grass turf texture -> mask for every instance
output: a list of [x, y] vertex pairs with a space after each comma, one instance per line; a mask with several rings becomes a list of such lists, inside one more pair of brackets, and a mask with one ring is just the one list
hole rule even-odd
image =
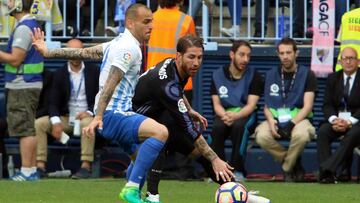
[[[105, 179], [83, 180], [62, 180], [49, 179], [36, 182], [24, 182], [0, 181], [0, 203], [28, 203], [33, 202], [56, 203], [67, 203], [74, 202], [95, 203], [120, 202], [117, 198], [119, 191], [126, 182], [122, 179]], [[306, 202], [360, 202], [359, 185], [355, 183], [349, 184], [321, 185], [317, 183], [293, 183], [271, 182], [246, 182], [246, 187], [250, 190], [259, 190], [261, 195], [271, 199], [273, 203]], [[215, 192], [218, 186], [214, 183], [178, 181], [167, 181], [165, 180], [160, 183], [161, 200], [165, 203], [213, 203]]]

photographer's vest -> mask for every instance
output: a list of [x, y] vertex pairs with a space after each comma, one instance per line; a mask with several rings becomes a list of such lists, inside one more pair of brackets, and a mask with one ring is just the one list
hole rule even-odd
[[221, 103], [225, 110], [230, 111], [234, 110], [238, 111], [247, 104], [248, 93], [249, 91], [250, 85], [254, 76], [255, 69], [247, 67], [240, 80], [230, 80], [225, 76], [224, 68], [220, 68], [213, 73], [213, 79], [217, 93], [220, 99]]
[[[279, 68], [275, 68], [267, 72], [265, 82], [265, 88], [264, 93], [265, 99], [265, 103], [269, 109], [273, 116], [273, 117], [278, 119], [279, 114], [279, 110], [283, 108], [289, 108], [290, 112], [291, 118], [295, 117], [303, 106], [303, 102], [304, 94], [308, 72], [308, 68], [302, 66], [298, 66], [297, 70], [291, 80], [284, 80], [284, 86], [282, 80], [283, 82], [281, 71]], [[283, 95], [283, 89], [290, 86], [289, 90], [288, 90], [287, 94]], [[312, 113], [310, 113], [308, 117], [312, 117]]]
[[360, 8], [358, 8], [344, 14], [342, 18], [341, 25], [341, 37], [340, 42], [341, 40], [340, 50], [336, 67], [336, 71], [338, 71], [342, 69], [342, 67], [340, 63], [339, 62], [341, 55], [342, 50], [346, 47], [350, 47], [354, 48], [357, 52], [358, 57], [360, 60]]
[[[37, 52], [33, 46], [27, 52], [26, 56], [23, 62], [20, 66], [22, 66], [21, 68], [15, 67], [9, 64], [5, 64], [5, 80], [6, 82], [10, 82], [14, 80], [15, 79], [17, 75], [22, 75], [25, 82], [37, 82], [42, 81], [42, 77], [41, 73], [43, 72], [44, 64], [44, 60], [43, 58], [38, 51]], [[35, 27], [39, 27], [35, 19], [25, 19], [19, 23], [15, 29], [16, 31], [16, 28], [22, 25], [28, 26], [32, 31]], [[12, 51], [12, 46], [14, 35], [14, 31], [10, 36], [7, 48], [7, 53], [11, 53]]]

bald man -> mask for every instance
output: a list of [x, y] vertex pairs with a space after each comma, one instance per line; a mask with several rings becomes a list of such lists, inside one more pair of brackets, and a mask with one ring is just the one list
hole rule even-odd
[[[81, 128], [87, 126], [93, 119], [93, 109], [95, 101], [95, 97], [98, 91], [98, 85], [100, 68], [92, 64], [86, 64], [79, 60], [69, 60], [63, 67], [58, 69], [54, 74], [49, 101], [48, 116], [39, 117], [35, 122], [36, 135], [38, 140], [37, 147], [37, 165], [39, 173], [42, 177], [46, 177], [47, 145], [47, 133], [51, 134], [55, 140], [61, 141], [63, 132], [69, 135], [81, 135]], [[94, 158], [94, 138], [83, 136], [81, 138], [81, 166], [77, 173], [71, 177], [75, 179], [87, 178], [91, 176], [91, 163]], [[82, 42], [77, 39], [71, 39], [67, 44], [67, 48], [83, 48]], [[76, 122], [81, 124], [78, 133], [74, 132], [74, 126]]]
[[[351, 176], [350, 168], [352, 159], [353, 149], [360, 144], [360, 127], [359, 123], [360, 115], [360, 74], [358, 54], [354, 48], [346, 47], [341, 53], [340, 62], [342, 66], [342, 70], [335, 72], [328, 76], [323, 108], [324, 117], [327, 122], [321, 125], [318, 134], [317, 144], [320, 169], [319, 183], [335, 183], [335, 180], [345, 181], [349, 181]], [[331, 155], [331, 143], [335, 140], [342, 136], [344, 136], [341, 140], [341, 144], [335, 152]], [[336, 172], [339, 167], [341, 171], [336, 178]]]

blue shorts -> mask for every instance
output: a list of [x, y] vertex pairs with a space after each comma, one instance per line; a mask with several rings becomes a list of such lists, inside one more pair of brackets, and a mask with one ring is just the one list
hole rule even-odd
[[141, 124], [147, 117], [133, 112], [126, 112], [126, 113], [115, 111], [105, 111], [103, 118], [103, 123], [102, 136], [108, 139], [114, 140], [124, 144], [128, 144], [139, 143], [138, 134], [139, 129]]

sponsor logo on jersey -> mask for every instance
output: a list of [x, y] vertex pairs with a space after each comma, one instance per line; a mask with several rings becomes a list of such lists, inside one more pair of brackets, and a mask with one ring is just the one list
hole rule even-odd
[[122, 60], [124, 64], [128, 65], [130, 62], [132, 57], [130, 52], [127, 52], [123, 54]]
[[166, 79], [168, 77], [166, 72], [166, 68], [167, 66], [171, 61], [171, 59], [169, 59], [165, 60], [165, 61], [161, 67], [159, 71], [159, 76], [160, 80]]

